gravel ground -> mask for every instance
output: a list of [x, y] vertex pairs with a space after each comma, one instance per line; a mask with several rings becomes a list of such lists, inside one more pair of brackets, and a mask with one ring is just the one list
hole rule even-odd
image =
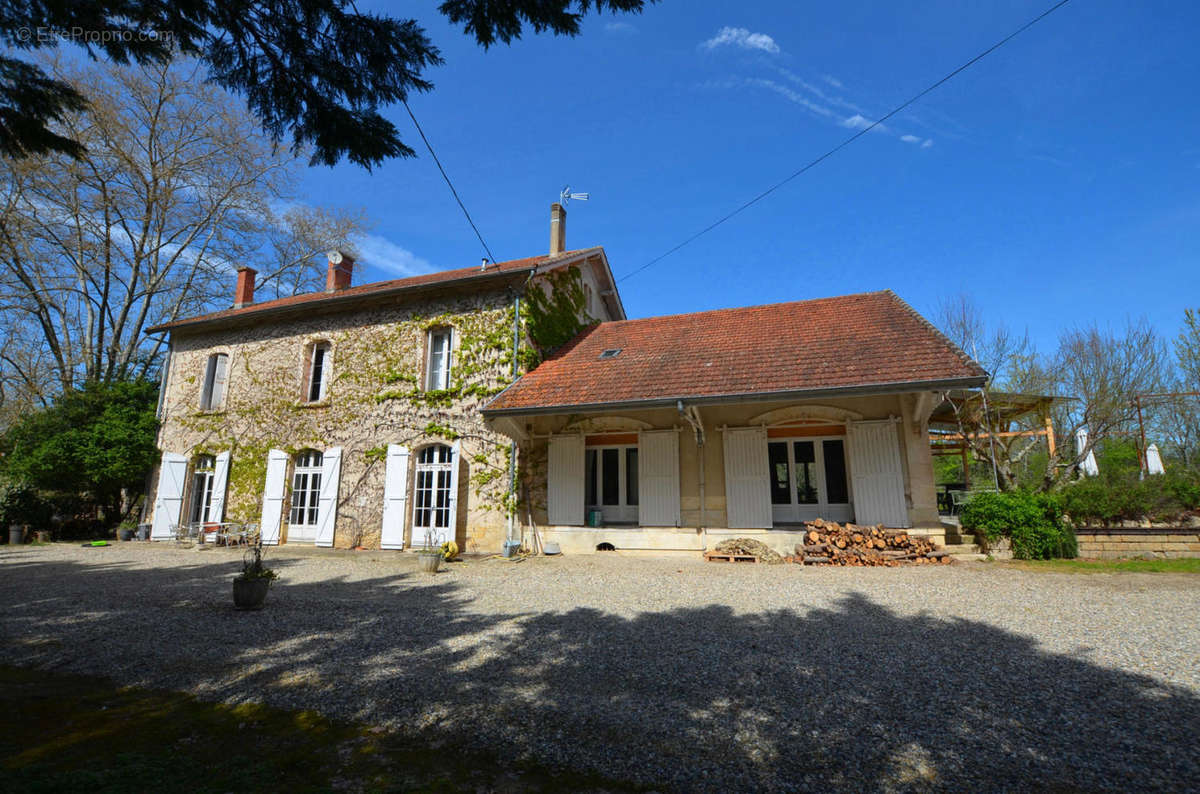
[[282, 574], [261, 613], [234, 612], [228, 582], [240, 567], [238, 552], [124, 544], [95, 550], [59, 545], [0, 550], [0, 662], [107, 675], [124, 683], [177, 689], [228, 702], [254, 700], [380, 724], [414, 736], [671, 790], [1114, 790], [1195, 790], [1200, 771], [1200, 577], [1181, 575], [1041, 573], [982, 563], [898, 569], [812, 569], [608, 555], [509, 562], [472, 559], [435, 576], [419, 574], [413, 557], [392, 553], [273, 549], [268, 560]]

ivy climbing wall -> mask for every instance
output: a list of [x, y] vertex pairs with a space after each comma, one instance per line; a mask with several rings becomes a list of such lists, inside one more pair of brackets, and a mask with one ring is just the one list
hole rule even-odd
[[[267, 322], [255, 326], [176, 335], [159, 448], [191, 456], [230, 450], [231, 464], [226, 506], [227, 521], [259, 521], [268, 449], [277, 448], [292, 454], [304, 449], [344, 448], [334, 546], [379, 547], [386, 447], [390, 443], [404, 444], [414, 451], [433, 443], [461, 442], [457, 538], [466, 551], [497, 551], [505, 532], [509, 439], [486, 428], [478, 409], [511, 382], [514, 309], [511, 293], [500, 291], [447, 296], [412, 305], [386, 306]], [[444, 390], [428, 391], [421, 388], [427, 331], [445, 326], [454, 329], [452, 383]], [[206, 361], [213, 352], [229, 354], [228, 383], [223, 408], [215, 411], [199, 410]], [[307, 352], [315, 342], [329, 342], [327, 397], [316, 404], [302, 400]], [[522, 369], [536, 362], [523, 316]], [[556, 323], [563, 322], [550, 308]]]

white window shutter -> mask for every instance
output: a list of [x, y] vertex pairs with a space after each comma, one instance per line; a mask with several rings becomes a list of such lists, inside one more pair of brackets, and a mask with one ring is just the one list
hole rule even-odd
[[155, 495], [155, 504], [152, 522], [151, 539], [156, 540], [167, 540], [173, 538], [173, 528], [179, 523], [182, 509], [184, 486], [187, 475], [188, 460], [186, 456], [164, 451], [161, 458], [159, 477]]
[[402, 549], [404, 544], [404, 528], [408, 490], [408, 475], [410, 452], [405, 445], [389, 444], [387, 448], [384, 490], [384, 502], [381, 535], [381, 549]]
[[230, 451], [224, 451], [215, 456], [209, 514], [209, 521], [215, 523], [224, 522], [224, 512], [230, 461]]
[[903, 528], [910, 526], [904, 490], [904, 479], [896, 423], [891, 420], [851, 422], [847, 429], [855, 522], [864, 525], [882, 524], [889, 527]]
[[338, 495], [339, 491], [342, 448], [335, 447], [324, 450], [322, 462], [322, 472], [318, 505], [319, 503], [318, 519], [315, 544], [320, 547], [332, 547], [336, 520]]
[[448, 527], [436, 542], [442, 543], [456, 539], [459, 480], [461, 445], [461, 440], [457, 440], [452, 444], [451, 459]]
[[268, 453], [267, 467], [263, 494], [262, 513], [260, 521], [260, 533], [264, 545], [277, 545], [279, 541], [283, 506], [285, 496], [287, 468], [289, 459], [287, 453], [281, 450], [271, 449]]
[[216, 354], [215, 360], [210, 398], [208, 408], [214, 410], [222, 408], [224, 404], [228, 375], [228, 356], [224, 354]]
[[770, 528], [773, 523], [771, 502], [766, 430], [762, 428], [726, 429], [723, 436], [727, 521], [728, 528]]
[[643, 431], [639, 433], [638, 464], [638, 477], [639, 525], [644, 526], [680, 526], [679, 447], [678, 433], [674, 430], [659, 431]]
[[553, 436], [548, 442], [548, 518], [551, 525], [562, 526], [583, 525], [585, 508], [584, 440], [581, 434]]

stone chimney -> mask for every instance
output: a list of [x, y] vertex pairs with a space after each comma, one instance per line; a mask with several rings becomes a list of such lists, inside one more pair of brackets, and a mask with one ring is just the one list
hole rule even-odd
[[255, 283], [255, 279], [257, 274], [256, 270], [247, 266], [242, 266], [237, 269], [237, 281], [236, 286], [234, 308], [242, 308], [253, 303]]
[[343, 290], [351, 286], [352, 273], [354, 261], [353, 257], [338, 251], [330, 251], [328, 255], [328, 268], [325, 292], [331, 292]]
[[558, 203], [553, 203], [551, 208], [550, 256], [562, 253], [565, 249], [565, 236], [566, 212], [562, 205]]

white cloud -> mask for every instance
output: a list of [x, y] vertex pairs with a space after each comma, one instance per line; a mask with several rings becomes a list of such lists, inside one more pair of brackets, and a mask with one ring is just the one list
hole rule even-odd
[[922, 139], [918, 136], [913, 135], [909, 134], [905, 134], [900, 136], [900, 140], [901, 140], [907, 143], [919, 143]]
[[761, 87], [775, 92], [788, 100], [805, 108], [822, 117], [831, 117], [835, 115], [833, 111], [812, 101], [807, 97], [775, 81], [761, 78], [747, 78], [743, 81], [744, 85]]
[[861, 130], [870, 128], [874, 131], [885, 132], [889, 130], [884, 124], [878, 124], [872, 127], [873, 121], [857, 113], [841, 121], [841, 125], [848, 128]]
[[726, 27], [721, 28], [717, 35], [704, 42], [701, 46], [710, 50], [720, 46], [728, 45], [750, 50], [758, 50], [772, 54], [778, 54], [781, 50], [772, 37], [763, 33], [753, 33], [745, 28]]
[[605, 24], [604, 29], [607, 33], [624, 34], [632, 34], [638, 32], [638, 28], [630, 23], [622, 21], [610, 21]]
[[865, 112], [861, 107], [841, 97], [831, 95], [808, 82], [800, 76], [785, 68], [778, 67], [778, 71], [789, 80], [820, 99], [825, 103], [861, 114]]
[[400, 246], [381, 236], [373, 234], [365, 234], [353, 240], [360, 256], [363, 265], [376, 267], [403, 276], [409, 276], [435, 271], [434, 265], [404, 247]]
[[925, 139], [923, 143], [922, 143], [920, 148], [927, 149], [933, 146], [933, 142], [932, 139]]
[[835, 77], [826, 74], [821, 76], [821, 79], [833, 87], [840, 89], [844, 88], [843, 83]]

